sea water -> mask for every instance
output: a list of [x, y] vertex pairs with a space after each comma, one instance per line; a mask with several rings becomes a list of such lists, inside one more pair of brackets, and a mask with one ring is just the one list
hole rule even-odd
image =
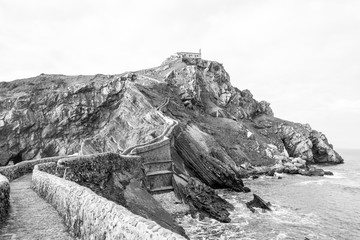
[[[188, 216], [178, 219], [191, 239], [272, 239], [276, 240], [285, 239], [322, 239], [326, 240], [337, 239], [345, 239], [356, 240], [360, 239], [360, 150], [340, 150], [339, 152], [345, 160], [344, 164], [332, 166], [319, 166], [322, 168], [333, 172], [334, 176], [314, 177], [309, 177], [298, 175], [282, 175], [282, 179], [264, 176], [254, 180], [244, 180], [244, 184], [252, 189], [251, 193], [240, 193], [224, 190], [218, 190], [219, 194], [235, 206], [235, 210], [231, 212], [230, 218], [233, 220], [229, 223], [221, 223], [215, 220], [206, 218], [202, 220], [194, 219]], [[271, 202], [273, 212], [263, 212], [260, 208], [253, 214], [244, 204], [253, 198], [252, 193], [257, 194], [265, 200]]]

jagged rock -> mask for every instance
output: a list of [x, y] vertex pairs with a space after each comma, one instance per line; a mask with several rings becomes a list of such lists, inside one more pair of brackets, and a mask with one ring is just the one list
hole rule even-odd
[[229, 222], [232, 220], [229, 218], [230, 212], [229, 214], [228, 210], [233, 210], [234, 206], [216, 194], [214, 190], [206, 185], [202, 183], [198, 180], [194, 178], [189, 178], [186, 184], [182, 187], [181, 194], [186, 202], [192, 207], [193, 216], [197, 210], [202, 214], [208, 216], [217, 220], [221, 222]]
[[314, 162], [319, 163], [341, 163], [344, 161], [338, 153], [334, 151], [332, 145], [329, 144], [327, 139], [325, 135], [321, 133], [314, 130], [310, 132], [310, 136], [309, 136], [313, 144], [313, 146], [312, 150], [314, 158]]
[[[198, 177], [206, 184], [214, 188], [230, 188], [236, 191], [244, 191], [244, 185], [238, 173], [229, 166], [231, 164], [235, 165], [231, 158], [227, 156], [226, 152], [216, 146], [216, 142], [213, 137], [203, 132], [195, 126], [188, 125], [185, 130], [175, 137], [174, 146], [177, 156], [177, 161], [185, 165], [185, 171], [191, 176]], [[217, 158], [210, 156], [216, 152], [218, 154]], [[209, 147], [206, 142], [212, 143], [213, 148]]]
[[255, 194], [252, 195], [254, 196], [253, 200], [250, 201], [246, 203], [246, 205], [252, 212], [256, 212], [255, 211], [254, 207], [259, 208], [263, 208], [261, 209], [266, 210], [271, 211], [270, 205], [271, 206], [270, 202], [267, 203], [261, 198], [257, 195]]

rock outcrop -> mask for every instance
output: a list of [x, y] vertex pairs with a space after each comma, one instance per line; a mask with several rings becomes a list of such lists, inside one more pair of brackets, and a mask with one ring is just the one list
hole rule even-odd
[[271, 211], [271, 207], [270, 209], [271, 204], [270, 202], [266, 202], [261, 198], [258, 195], [254, 194], [253, 195], [254, 199], [246, 203], [246, 206], [253, 212], [257, 211], [253, 208], [262, 208], [260, 209]]
[[104, 152], [108, 151], [119, 152], [128, 147], [149, 140], [161, 132], [165, 126], [164, 120], [157, 115], [153, 107], [131, 81], [122, 81], [120, 76], [106, 76], [102, 75], [69, 77], [61, 75], [41, 75], [34, 78], [9, 82], [0, 83], [0, 143], [0, 165], [5, 165], [10, 161], [18, 162], [35, 158], [76, 154], [80, 152], [82, 146], [95, 152]]
[[194, 218], [199, 211], [201, 217], [207, 216], [215, 219], [221, 222], [229, 222], [232, 220], [228, 217], [230, 216], [229, 210], [233, 210], [234, 206], [216, 194], [214, 190], [205, 184], [201, 182], [195, 178], [187, 178], [184, 176], [174, 175], [174, 181], [175, 193], [179, 199], [185, 202], [190, 206], [190, 210]]
[[157, 110], [164, 103], [164, 99], [169, 99], [166, 106], [162, 108], [164, 115], [179, 122], [172, 136], [172, 158], [175, 163], [175, 171], [191, 177], [196, 177], [212, 188], [230, 188], [237, 191], [244, 191], [241, 178], [252, 172], [258, 167], [265, 167], [271, 170], [274, 166], [288, 168], [290, 172], [297, 172], [289, 166], [293, 159], [302, 159], [298, 164], [324, 163], [334, 164], [343, 162], [324, 135], [314, 130], [308, 125], [291, 122], [276, 118], [267, 101], [256, 101], [249, 90], [239, 90], [231, 85], [229, 75], [220, 63], [213, 61], [172, 57], [166, 60], [161, 66], [136, 72], [113, 75], [77, 76], [51, 75], [42, 75], [32, 78], [0, 83], [0, 166], [6, 165], [11, 161], [15, 163], [27, 160], [51, 156], [108, 152], [120, 153], [132, 146], [144, 143], [157, 138], [168, 126], [166, 120]]

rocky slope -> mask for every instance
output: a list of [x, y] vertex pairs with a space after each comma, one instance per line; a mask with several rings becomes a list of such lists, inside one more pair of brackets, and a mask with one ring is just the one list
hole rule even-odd
[[308, 164], [317, 163], [341, 164], [343, 160], [328, 141], [324, 134], [312, 129], [309, 125], [291, 122], [276, 118], [267, 102], [255, 100], [249, 90], [239, 90], [231, 85], [229, 75], [219, 62], [196, 59], [180, 59], [173, 56], [157, 67], [136, 72], [116, 75], [75, 76], [53, 75], [42, 75], [32, 78], [0, 83], [0, 166], [7, 165], [11, 160], [15, 163], [24, 160], [61, 155], [84, 154], [109, 151], [120, 153], [133, 145], [143, 143], [155, 138], [166, 128], [166, 120], [157, 112], [157, 108], [169, 97], [169, 102], [163, 110], [165, 115], [180, 122], [172, 134], [172, 157], [175, 163], [177, 172], [200, 179], [206, 184], [214, 188], [226, 187], [239, 191], [244, 191], [241, 177], [251, 173], [268, 172], [272, 170], [294, 173], [305, 173]]

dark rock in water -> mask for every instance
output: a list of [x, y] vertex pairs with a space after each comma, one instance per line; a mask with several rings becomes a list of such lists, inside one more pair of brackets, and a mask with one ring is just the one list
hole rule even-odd
[[333, 172], [329, 171], [324, 171], [324, 175], [334, 175]]
[[270, 202], [267, 203], [257, 195], [253, 193], [254, 199], [246, 203], [246, 205], [252, 212], [256, 212], [255, 211], [254, 207], [261, 208], [265, 210], [271, 211], [270, 205], [271, 206]]
[[282, 179], [282, 177], [280, 176], [278, 176], [278, 179]]
[[283, 172], [285, 173], [292, 174], [298, 174], [299, 173], [299, 169], [295, 168], [285, 168]]
[[243, 191], [246, 192], [244, 193], [251, 192], [251, 189], [247, 187], [243, 187]]
[[256, 179], [260, 177], [256, 175], [255, 175], [251, 177], [253, 178], [251, 179]]
[[207, 217], [213, 218], [221, 222], [230, 222], [231, 220], [229, 217], [230, 213], [227, 211], [234, 209], [234, 206], [216, 194], [214, 190], [208, 186], [198, 180], [194, 178], [187, 178], [186, 180], [183, 178], [175, 175], [174, 178], [175, 186], [174, 187], [176, 195], [184, 200], [190, 207], [190, 211], [193, 217], [197, 216], [196, 215], [196, 210], [200, 213], [200, 217], [209, 216]]
[[274, 176], [275, 175], [276, 169], [275, 168], [271, 169], [269, 172], [268, 171], [266, 175], [269, 176]]

